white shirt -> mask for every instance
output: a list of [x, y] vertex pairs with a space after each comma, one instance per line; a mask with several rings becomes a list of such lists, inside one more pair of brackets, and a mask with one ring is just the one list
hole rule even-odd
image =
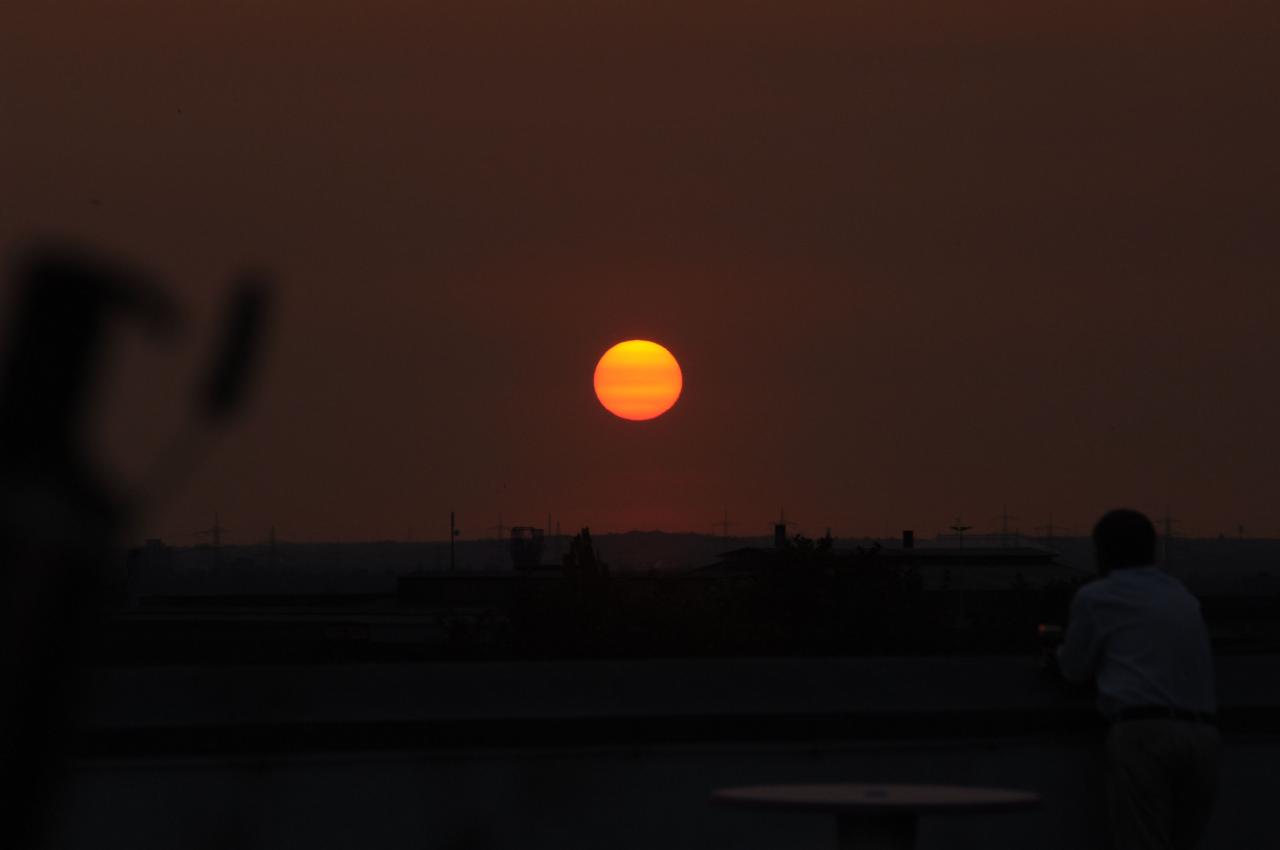
[[1109, 718], [1122, 708], [1159, 706], [1204, 713], [1217, 713], [1212, 654], [1199, 602], [1180, 581], [1155, 566], [1115, 569], [1106, 576], [1081, 587], [1073, 599], [1066, 636], [1058, 651], [1059, 666], [1066, 679], [1081, 682], [1096, 677], [1099, 709]]

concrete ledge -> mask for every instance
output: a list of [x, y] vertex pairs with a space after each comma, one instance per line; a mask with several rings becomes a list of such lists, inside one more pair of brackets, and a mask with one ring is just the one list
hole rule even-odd
[[[780, 659], [364, 665], [288, 667], [122, 668], [93, 672], [76, 750], [85, 754], [348, 751], [356, 750], [518, 747], [637, 746], [683, 742], [986, 738], [1086, 733], [1101, 728], [1088, 690], [1070, 688], [1042, 672], [1033, 658]], [[1280, 732], [1280, 657], [1219, 658], [1222, 725], [1225, 731]]]

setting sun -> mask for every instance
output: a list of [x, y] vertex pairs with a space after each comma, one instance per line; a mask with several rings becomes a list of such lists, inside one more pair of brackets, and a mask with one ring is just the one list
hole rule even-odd
[[613, 345], [600, 359], [594, 372], [594, 385], [597, 396], [604, 407], [618, 417], [630, 420], [648, 420], [661, 415], [672, 407], [680, 395], [683, 383], [680, 366], [672, 354], [663, 346], [647, 340], [630, 340]]

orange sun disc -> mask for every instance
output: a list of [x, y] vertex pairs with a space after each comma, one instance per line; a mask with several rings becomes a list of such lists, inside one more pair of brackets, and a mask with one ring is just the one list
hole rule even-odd
[[672, 407], [680, 395], [683, 384], [681, 369], [673, 355], [663, 346], [647, 340], [630, 340], [613, 345], [598, 361], [594, 374], [594, 387], [601, 404], [609, 411], [620, 418], [637, 421], [651, 419], [661, 415]]

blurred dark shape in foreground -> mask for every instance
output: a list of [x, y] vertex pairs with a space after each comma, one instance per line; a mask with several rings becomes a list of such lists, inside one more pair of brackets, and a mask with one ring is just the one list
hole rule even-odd
[[243, 402], [247, 392], [252, 372], [258, 361], [271, 314], [272, 294], [269, 278], [263, 272], [255, 271], [240, 276], [228, 302], [222, 340], [203, 387], [202, 401], [206, 417], [211, 421], [221, 421], [231, 418]]
[[15, 271], [17, 301], [0, 392], [0, 466], [7, 490], [20, 483], [52, 486], [75, 500], [63, 506], [78, 515], [110, 519], [118, 507], [97, 479], [81, 443], [89, 405], [113, 321], [132, 318], [152, 337], [159, 340], [173, 335], [179, 321], [177, 306], [148, 277], [72, 248], [34, 249], [20, 260]]
[[[136, 518], [141, 497], [155, 494], [123, 493], [94, 465], [84, 442], [106, 348], [123, 321], [131, 321], [157, 342], [173, 338], [182, 327], [180, 308], [151, 276], [75, 245], [47, 243], [24, 251], [12, 270], [15, 297], [6, 358], [0, 378], [0, 662], [0, 779], [9, 791], [0, 796], [0, 845], [18, 847], [34, 846], [58, 775], [75, 691], [75, 672], [99, 609], [103, 563], [124, 529]], [[192, 423], [202, 426], [228, 421], [242, 403], [260, 346], [271, 293], [264, 277], [246, 277], [234, 292], [221, 346], [196, 405]]]

